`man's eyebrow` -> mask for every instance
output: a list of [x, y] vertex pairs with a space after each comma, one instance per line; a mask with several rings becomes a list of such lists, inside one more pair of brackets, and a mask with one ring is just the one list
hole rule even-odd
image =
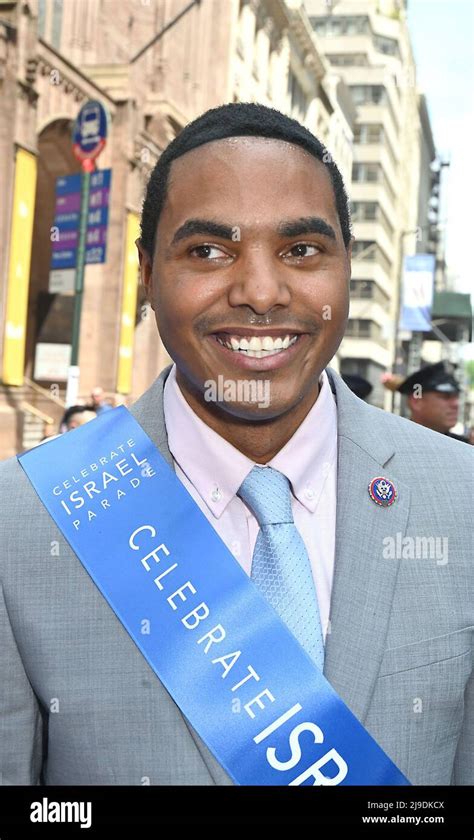
[[279, 234], [286, 237], [292, 237], [304, 234], [317, 233], [321, 234], [330, 238], [336, 241], [336, 233], [332, 226], [321, 218], [312, 217], [303, 217], [297, 220], [291, 220], [283, 222], [279, 225], [278, 230]]
[[[170, 245], [174, 245], [181, 241], [194, 235], [209, 235], [233, 241], [233, 235], [236, 228], [229, 225], [216, 222], [212, 220], [193, 218], [185, 221], [175, 232]], [[336, 241], [336, 234], [332, 226], [321, 218], [312, 216], [281, 222], [278, 226], [278, 233], [283, 236], [290, 237], [313, 233], [318, 233]]]
[[171, 244], [173, 245], [182, 240], [197, 234], [201, 234], [215, 236], [225, 239], [232, 240], [234, 228], [233, 227], [210, 220], [194, 218], [196, 219], [189, 219], [175, 231]]

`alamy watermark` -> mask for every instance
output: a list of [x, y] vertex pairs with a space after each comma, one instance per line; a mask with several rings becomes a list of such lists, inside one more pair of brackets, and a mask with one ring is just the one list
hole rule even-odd
[[92, 801], [53, 801], [44, 796], [41, 801], [35, 801], [31, 803], [30, 810], [30, 821], [33, 823], [78, 823], [81, 829], [86, 828], [90, 828], [92, 824]]
[[243, 380], [225, 379], [220, 373], [216, 380], [206, 380], [204, 384], [204, 399], [208, 402], [227, 402], [256, 403], [259, 408], [267, 408], [270, 404], [270, 380]]
[[448, 537], [433, 536], [429, 537], [421, 536], [412, 537], [408, 536], [404, 537], [401, 532], [397, 532], [395, 536], [387, 536], [382, 540], [383, 546], [382, 555], [384, 559], [425, 559], [436, 560], [436, 565], [446, 565], [448, 562]]

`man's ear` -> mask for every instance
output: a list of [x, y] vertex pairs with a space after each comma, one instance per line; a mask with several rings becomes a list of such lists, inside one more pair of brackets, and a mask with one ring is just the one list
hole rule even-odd
[[145, 289], [146, 293], [146, 297], [153, 309], [153, 296], [152, 273], [152, 261], [148, 253], [142, 245], [140, 238], [138, 238], [134, 241], [138, 251], [138, 255], [140, 270], [140, 283]]
[[421, 398], [417, 398], [412, 394], [408, 394], [407, 400], [410, 410], [412, 416], [417, 417], [418, 415], [421, 402]]

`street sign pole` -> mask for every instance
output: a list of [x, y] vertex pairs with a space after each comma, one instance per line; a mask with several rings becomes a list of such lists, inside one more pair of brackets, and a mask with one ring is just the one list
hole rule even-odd
[[86, 249], [87, 222], [90, 188], [90, 177], [94, 167], [93, 163], [89, 160], [85, 160], [82, 165], [81, 201], [76, 269], [75, 276], [75, 287], [74, 312], [72, 336], [71, 365], [78, 365], [80, 324], [82, 305], [82, 300], [84, 285], [84, 276]]
[[81, 163], [82, 170], [81, 187], [81, 197], [76, 267], [75, 271], [74, 300], [70, 367], [69, 365], [66, 394], [66, 407], [77, 403], [79, 387], [79, 360], [80, 330], [86, 257], [90, 188], [91, 174], [95, 168], [94, 162], [106, 144], [108, 116], [101, 103], [94, 101], [88, 101], [81, 109], [74, 126], [73, 137], [73, 147], [74, 153]]
[[86, 158], [82, 163], [81, 194], [77, 256], [75, 275], [73, 319], [71, 347], [71, 356], [67, 382], [66, 401], [67, 406], [76, 405], [78, 396], [79, 376], [79, 356], [80, 326], [82, 310], [86, 248], [87, 227], [91, 173], [94, 169], [94, 164], [92, 160]]

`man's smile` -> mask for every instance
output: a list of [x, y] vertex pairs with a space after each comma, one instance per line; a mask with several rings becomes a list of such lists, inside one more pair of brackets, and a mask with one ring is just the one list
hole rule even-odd
[[207, 336], [213, 343], [213, 347], [226, 357], [228, 362], [240, 368], [255, 370], [274, 370], [281, 367], [290, 362], [309, 337], [307, 333], [298, 333], [293, 330], [279, 329], [254, 330], [246, 328], [233, 328], [228, 330], [218, 331]]

